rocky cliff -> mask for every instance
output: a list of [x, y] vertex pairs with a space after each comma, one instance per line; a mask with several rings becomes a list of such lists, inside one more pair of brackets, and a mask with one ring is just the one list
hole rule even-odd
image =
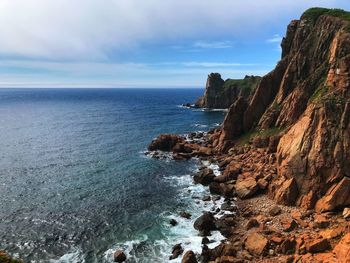
[[[264, 137], [267, 145], [269, 138], [281, 138], [277, 148], [278, 174], [269, 190], [272, 197], [282, 204], [297, 205], [310, 209], [315, 207], [319, 211], [329, 211], [350, 205], [350, 73], [350, 14], [342, 10], [315, 8], [306, 11], [299, 20], [294, 20], [289, 24], [286, 34], [282, 42], [282, 58], [274, 70], [262, 78], [248, 101], [238, 97], [231, 106], [220, 131], [212, 136], [213, 144], [219, 151], [227, 151], [231, 146], [240, 141], [241, 136]], [[293, 187], [295, 194], [291, 195], [282, 194], [281, 191], [288, 191], [288, 187]]]
[[234, 101], [241, 97], [248, 99], [249, 97], [255, 89], [261, 78], [257, 76], [247, 76], [243, 79], [228, 79], [224, 81], [219, 73], [212, 73], [208, 75], [206, 84], [205, 93], [203, 97], [199, 98], [195, 105], [196, 107], [207, 108], [215, 108], [224, 109], [229, 108]]

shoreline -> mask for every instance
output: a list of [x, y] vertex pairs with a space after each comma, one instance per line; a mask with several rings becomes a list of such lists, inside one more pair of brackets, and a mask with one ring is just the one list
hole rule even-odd
[[[277, 177], [276, 151], [267, 147], [257, 147], [253, 145], [243, 146], [234, 146], [227, 154], [217, 152], [210, 144], [210, 137], [213, 132], [203, 133], [202, 139], [196, 140], [188, 140], [188, 138], [181, 142], [177, 142], [164, 152], [171, 155], [176, 160], [185, 160], [196, 157], [202, 164], [207, 163], [199, 171], [191, 176], [194, 181], [201, 184], [205, 187], [209, 186], [210, 200], [219, 195], [224, 200], [220, 208], [209, 212], [213, 217], [206, 217], [207, 211], [195, 221], [194, 226], [198, 231], [198, 236], [203, 236], [202, 245], [202, 252], [197, 257], [197, 262], [339, 262], [332, 250], [341, 245], [341, 239], [350, 225], [341, 213], [317, 213], [313, 210], [307, 210], [294, 206], [279, 205], [268, 195], [269, 180]], [[218, 231], [225, 237], [216, 248], [209, 248], [205, 242], [210, 237], [213, 230]], [[208, 171], [215, 165], [219, 166], [220, 174]], [[197, 221], [202, 221], [202, 227], [195, 226]], [[181, 149], [175, 145], [184, 143], [185, 147]], [[192, 153], [186, 147], [186, 143], [191, 145]], [[191, 262], [183, 258], [182, 263]], [[188, 251], [184, 251], [178, 257], [182, 256]], [[163, 139], [161, 134], [156, 140]], [[223, 213], [223, 217], [218, 217], [219, 213]], [[235, 211], [226, 214], [225, 211]]]

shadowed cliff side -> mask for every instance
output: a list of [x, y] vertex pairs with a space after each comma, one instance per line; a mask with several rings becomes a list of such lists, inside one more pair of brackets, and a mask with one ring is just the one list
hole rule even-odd
[[[328, 211], [340, 208], [350, 204], [350, 127], [349, 123], [350, 117], [350, 14], [342, 10], [332, 9], [314, 8], [306, 11], [299, 20], [292, 21], [288, 27], [286, 35], [282, 42], [282, 58], [274, 70], [262, 78], [248, 102], [236, 101], [231, 107], [220, 130], [212, 136], [213, 144], [219, 151], [226, 151], [239, 140], [241, 136], [248, 134], [258, 135], [271, 130], [276, 131], [274, 135], [281, 137], [278, 147], [277, 155], [278, 163], [278, 174], [269, 188], [270, 196], [282, 204], [297, 205], [310, 209], [315, 207], [319, 211]], [[284, 194], [280, 191], [288, 191], [288, 187], [293, 187], [295, 194], [291, 195]]]

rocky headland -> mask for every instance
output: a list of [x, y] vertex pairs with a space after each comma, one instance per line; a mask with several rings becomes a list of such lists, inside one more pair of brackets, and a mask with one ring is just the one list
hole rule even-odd
[[208, 76], [205, 88], [205, 92], [204, 96], [200, 97], [194, 105], [194, 107], [198, 108], [219, 109], [226, 109], [230, 107], [234, 101], [236, 101], [240, 97], [244, 97], [247, 101], [253, 93], [261, 79], [261, 77], [257, 76], [247, 76], [243, 79], [231, 79], [223, 80], [219, 73], [212, 73], [208, 75]]
[[[299, 20], [294, 20], [288, 25], [286, 34], [282, 42], [282, 57], [274, 70], [261, 78], [246, 77], [252, 85], [248, 92], [243, 92], [241, 88], [233, 88], [233, 95], [221, 100], [223, 87], [225, 83], [217, 73], [209, 75], [205, 95], [196, 103], [200, 107], [219, 108], [230, 107], [221, 127], [203, 134], [192, 134], [185, 138], [177, 135], [161, 135], [151, 143], [149, 150], [155, 152], [154, 156], [159, 158], [163, 151], [171, 153], [174, 159], [183, 160], [195, 158], [219, 165], [220, 175], [215, 174], [210, 168], [203, 166], [193, 177], [195, 182], [208, 186], [212, 196], [204, 198], [209, 202], [219, 196], [225, 197], [225, 202], [219, 210], [231, 211], [219, 218], [215, 215], [220, 211], [208, 211], [196, 220], [194, 226], [203, 237], [202, 253], [197, 255], [190, 251], [181, 251], [183, 263], [198, 262], [350, 262], [350, 160], [350, 13], [335, 9], [313, 8], [306, 11]], [[219, 230], [226, 240], [212, 250], [208, 248], [207, 243], [213, 230]]]

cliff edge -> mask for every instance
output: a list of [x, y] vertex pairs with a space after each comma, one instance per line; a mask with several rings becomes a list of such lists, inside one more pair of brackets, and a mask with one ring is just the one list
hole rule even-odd
[[[277, 148], [278, 174], [270, 188], [271, 196], [281, 204], [298, 205], [309, 209], [314, 208], [318, 211], [329, 211], [350, 205], [350, 124], [350, 13], [336, 9], [313, 8], [306, 11], [299, 20], [293, 20], [288, 26], [286, 35], [282, 42], [282, 58], [274, 70], [263, 77], [248, 102], [237, 100], [230, 108], [221, 129], [212, 136], [213, 144], [218, 151], [226, 151], [240, 140], [240, 136], [250, 134], [254, 137], [263, 137], [267, 145], [269, 139], [273, 140], [280, 139]], [[291, 180], [296, 183], [294, 189], [297, 193], [291, 197], [280, 193]]]
[[195, 104], [195, 107], [204, 108], [211, 108], [226, 109], [230, 107], [239, 97], [243, 97], [244, 99], [248, 99], [255, 89], [261, 78], [257, 76], [247, 76], [243, 79], [231, 79], [223, 80], [219, 73], [212, 73], [208, 75], [206, 84], [204, 96], [199, 98]]

